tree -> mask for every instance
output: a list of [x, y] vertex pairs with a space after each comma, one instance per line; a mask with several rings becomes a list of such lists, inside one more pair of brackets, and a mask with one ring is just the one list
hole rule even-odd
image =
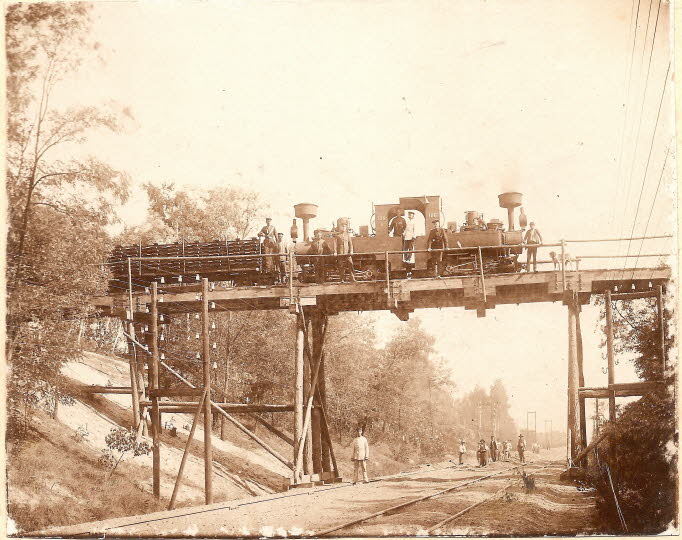
[[97, 129], [116, 130], [117, 116], [92, 105], [57, 109], [54, 98], [59, 83], [74, 73], [89, 47], [89, 5], [80, 3], [17, 3], [9, 6], [6, 13], [8, 131], [7, 136], [7, 188], [8, 203], [7, 268], [7, 326], [6, 355], [10, 371], [8, 379], [8, 400], [10, 420], [21, 410], [26, 418], [29, 408], [41, 403], [57, 404], [61, 398], [61, 365], [78, 354], [74, 338], [74, 321], [88, 316], [87, 296], [102, 288], [107, 281], [99, 268], [111, 241], [104, 227], [116, 221], [115, 204], [125, 201], [128, 191], [128, 176], [93, 157], [80, 157], [75, 148]]
[[[676, 362], [670, 359], [668, 373], [663, 374], [661, 358], [660, 332], [656, 316], [657, 307], [652, 299], [614, 303], [614, 331], [618, 352], [629, 354], [640, 377], [646, 380], [666, 382], [637, 401], [620, 408], [614, 438], [609, 438], [601, 449], [605, 450], [622, 513], [626, 516], [628, 531], [637, 534], [655, 534], [677, 525], [678, 441], [675, 392], [674, 388], [677, 368]], [[593, 477], [600, 496], [598, 500], [603, 513], [611, 519], [615, 531], [620, 529], [612, 492], [603, 461], [599, 461]], [[674, 350], [674, 339], [668, 335], [665, 343], [667, 352]], [[664, 309], [665, 320], [673, 320], [674, 313]]]
[[[266, 209], [255, 192], [232, 186], [214, 188], [203, 191], [178, 189], [173, 182], [166, 182], [159, 186], [149, 183], [143, 184], [150, 202], [150, 211], [151, 223], [156, 223], [157, 234], [162, 237], [156, 241], [178, 241], [182, 239], [192, 241], [207, 241], [228, 238], [244, 238], [253, 233], [256, 217]], [[158, 224], [162, 224], [165, 230], [159, 229]]]
[[107, 448], [102, 451], [101, 462], [110, 468], [105, 480], [108, 480], [127, 454], [131, 454], [135, 457], [148, 454], [152, 451], [149, 443], [145, 441], [137, 441], [136, 433], [132, 430], [127, 429], [120, 427], [116, 427], [111, 429], [110, 433], [106, 435], [105, 440]]

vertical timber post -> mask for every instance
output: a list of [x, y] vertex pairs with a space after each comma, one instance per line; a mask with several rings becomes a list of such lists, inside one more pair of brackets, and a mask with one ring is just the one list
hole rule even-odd
[[[323, 418], [321, 426], [323, 432], [321, 437], [322, 467], [322, 472], [332, 472], [331, 452], [334, 450], [331, 447], [331, 438], [329, 432], [328, 419]], [[325, 359], [325, 354], [323, 349], [324, 343], [320, 342], [320, 347], [321, 353], [319, 360], [320, 365], [317, 385], [321, 411], [327, 411], [326, 386]], [[320, 332], [319, 336], [320, 341], [326, 336], [322, 331], [323, 324], [325, 328], [329, 323], [327, 313], [320, 316]]]
[[304, 322], [301, 311], [302, 307], [297, 304], [296, 323], [295, 364], [294, 427], [294, 482], [299, 482], [302, 464], [298, 461], [299, 449], [299, 444], [302, 439], [303, 419], [303, 402], [304, 364], [304, 330], [303, 326]]
[[569, 456], [572, 463], [577, 454], [577, 448], [580, 438], [580, 427], [578, 415], [579, 410], [578, 377], [577, 324], [577, 305], [575, 297], [572, 292], [568, 302], [568, 422], [567, 427], [570, 434], [569, 443]]
[[210, 349], [209, 336], [209, 303], [208, 299], [209, 285], [208, 278], [203, 278], [202, 285], [202, 347], [204, 398], [204, 454], [205, 476], [205, 504], [212, 504], [212, 419], [211, 396], [211, 370], [209, 354]]
[[139, 401], [138, 378], [135, 345], [134, 341], [135, 337], [135, 331], [133, 321], [128, 321], [128, 335], [127, 342], [129, 354], [130, 375], [131, 383], [131, 394], [133, 414], [133, 429], [137, 431], [140, 421], [140, 410]]
[[[615, 391], [613, 387], [615, 383], [615, 367], [614, 348], [613, 321], [611, 291], [607, 290], [605, 295], [606, 315], [606, 325], [608, 374], [609, 400], [609, 421], [614, 429], [615, 427], [616, 416], [615, 399]], [[611, 460], [611, 467], [615, 466], [616, 448], [615, 436], [611, 435], [609, 452]]]
[[[310, 318], [306, 317], [306, 313], [303, 307], [301, 307], [303, 319], [304, 331], [304, 360], [303, 371], [304, 375], [303, 394], [304, 409], [310, 397], [312, 373], [314, 368], [312, 364], [312, 360], [309, 355], [305, 352], [307, 347], [309, 354], [311, 347], [308, 338], [310, 331]], [[303, 425], [305, 429], [304, 438], [303, 469], [303, 475], [309, 475], [313, 473], [312, 438], [312, 415], [306, 427], [304, 420]]]
[[[315, 391], [314, 396], [314, 407], [311, 414], [312, 460], [312, 472], [319, 475], [322, 471], [322, 447], [321, 424], [321, 411], [319, 393]], [[309, 372], [311, 375], [311, 379], [317, 364], [321, 362], [322, 317], [317, 309], [312, 314], [311, 320], [312, 346], [312, 357], [308, 358], [309, 366]], [[318, 371], [318, 385], [320, 378], [320, 371]]]
[[[579, 388], [585, 386], [584, 371], [584, 366], [583, 345], [580, 321], [580, 317], [581, 307], [579, 302], [576, 307], [576, 329], [577, 349], [578, 371], [578, 382]], [[580, 440], [581, 450], [587, 447], [587, 442], [586, 406], [585, 398], [579, 396], [579, 413], [580, 435]], [[587, 457], [581, 460], [580, 466], [587, 467]]]
[[616, 418], [615, 403], [615, 392], [612, 386], [615, 382], [615, 369], [614, 348], [613, 325], [612, 303], [611, 298], [611, 291], [607, 290], [605, 295], [606, 315], [606, 327], [607, 349], [608, 373], [608, 384], [610, 392], [609, 397], [609, 421], [614, 422]]
[[662, 370], [661, 379], [664, 379], [666, 374], [667, 368], [665, 344], [665, 330], [664, 307], [662, 286], [658, 284], [657, 289], [658, 319], [658, 326], [660, 338], [660, 344], [661, 364]]
[[[151, 297], [151, 336], [152, 354], [151, 369], [149, 385], [152, 390], [159, 390], [159, 374], [158, 331], [158, 291], [156, 282], [152, 282]], [[158, 402], [158, 398], [154, 392], [151, 397], [152, 405], [152, 427], [153, 449], [153, 494], [155, 498], [160, 498], [160, 432], [161, 426]]]

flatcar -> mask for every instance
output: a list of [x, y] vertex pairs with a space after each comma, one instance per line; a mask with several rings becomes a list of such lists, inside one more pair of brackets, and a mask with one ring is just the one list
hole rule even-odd
[[[273, 284], [275, 276], [266, 272], [261, 240], [257, 238], [202, 242], [124, 246], [117, 246], [110, 255], [109, 264], [112, 275], [111, 290], [126, 289], [131, 281], [134, 288], [147, 286], [152, 281], [167, 283], [192, 283], [204, 276], [214, 281], [228, 281], [238, 286]], [[428, 229], [433, 219], [443, 220], [441, 196], [401, 197], [398, 203], [374, 205], [374, 212], [369, 225], [360, 226], [352, 237], [356, 278], [360, 280], [385, 279], [387, 269], [391, 278], [405, 278], [409, 269], [414, 277], [426, 277], [432, 275], [427, 248], [427, 235], [416, 236], [414, 244], [413, 264], [408, 267], [403, 263], [403, 242], [401, 236], [391, 236], [390, 225], [393, 219], [409, 211], [421, 212]], [[512, 192], [499, 195], [499, 206], [508, 210], [508, 225], [506, 229], [501, 220], [495, 219], [485, 222], [482, 215], [475, 211], [467, 211], [465, 221], [459, 226], [454, 222], [448, 222], [446, 230], [449, 248], [444, 254], [441, 276], [463, 276], [467, 275], [517, 272], [521, 270], [520, 256], [523, 231], [514, 228], [514, 209], [521, 205], [521, 193]], [[303, 221], [303, 237], [299, 240], [296, 218], [292, 230], [292, 237], [294, 241], [295, 265], [294, 279], [304, 282], [315, 281], [314, 266], [318, 259], [310, 254], [311, 244], [309, 231], [310, 219], [316, 217], [317, 205], [302, 203], [295, 206], [295, 217]], [[328, 246], [330, 252], [334, 252], [335, 235], [342, 224], [349, 224], [348, 218], [338, 218], [336, 227], [329, 229], [317, 229]], [[338, 274], [333, 270], [325, 276], [328, 281], [338, 280]], [[330, 256], [327, 267], [335, 269], [334, 258]]]

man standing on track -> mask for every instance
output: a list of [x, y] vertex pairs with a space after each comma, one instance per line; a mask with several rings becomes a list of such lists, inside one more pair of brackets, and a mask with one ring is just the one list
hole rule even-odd
[[498, 443], [495, 439], [494, 435], [491, 435], [490, 448], [490, 454], [492, 461], [497, 461], [499, 456], [498, 449]]
[[525, 454], [526, 443], [523, 434], [519, 435], [519, 439], [517, 445], [517, 450], [519, 455], [519, 459], [522, 464], [525, 464], [525, 459], [524, 452]]
[[459, 450], [459, 465], [463, 465], [464, 463], [463, 459], [467, 451], [464, 439], [460, 441]]
[[363, 435], [363, 429], [360, 425], [357, 429], [357, 437], [353, 440], [352, 447], [352, 460], [354, 463], [354, 474], [353, 485], [357, 484], [360, 467], [362, 469], [363, 479], [364, 483], [368, 483], [367, 464], [369, 457], [369, 452], [368, 441]]
[[477, 455], [479, 463], [479, 467], [487, 466], [488, 461], [488, 448], [486, 444], [484, 439], [481, 439], [478, 446]]

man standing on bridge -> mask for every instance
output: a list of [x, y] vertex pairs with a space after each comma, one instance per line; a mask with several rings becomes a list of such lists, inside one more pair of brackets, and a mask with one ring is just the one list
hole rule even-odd
[[427, 248], [430, 254], [429, 266], [433, 268], [434, 277], [440, 277], [443, 263], [443, 258], [444, 252], [440, 250], [448, 249], [448, 241], [446, 231], [440, 227], [440, 223], [438, 219], [433, 220], [433, 227], [430, 232], [427, 241]]
[[404, 216], [403, 218], [404, 211], [400, 209], [400, 213], [395, 216], [389, 223], [389, 233], [392, 233], [393, 237], [402, 237], [404, 231], [406, 227], [406, 222]]
[[316, 282], [322, 284], [326, 279], [327, 256], [326, 258], [321, 255], [327, 255], [331, 254], [331, 250], [327, 245], [320, 231], [316, 229], [315, 234], [315, 238], [311, 245], [309, 252], [310, 255], [319, 255], [319, 257], [311, 257], [315, 272]]
[[[263, 254], [272, 254], [276, 253], [277, 237], [277, 232], [275, 228], [271, 223], [272, 219], [268, 217], [266, 220], [266, 224], [257, 235], [263, 239]], [[273, 273], [275, 266], [275, 261], [273, 256], [265, 256], [263, 265], [265, 273], [269, 274]]]
[[352, 236], [348, 231], [348, 227], [345, 223], [341, 225], [341, 231], [336, 237], [336, 251], [338, 258], [338, 268], [341, 281], [345, 281], [346, 270], [350, 275], [350, 281], [354, 282], [356, 279], [354, 275], [354, 268], [352, 258], [353, 251]]
[[277, 236], [276, 251], [279, 255], [277, 263], [277, 269], [280, 283], [285, 283], [287, 279], [287, 266], [288, 260], [289, 248], [283, 237], [284, 237], [283, 233], [278, 233]]
[[415, 265], [415, 253], [409, 253], [414, 251], [415, 233], [416, 235], [415, 226], [416, 224], [414, 218], [415, 214], [413, 210], [408, 212], [408, 217], [403, 234], [403, 242], [402, 251], [407, 252], [403, 254], [403, 261], [406, 268], [408, 280], [412, 275], [412, 270]]
[[537, 273], [537, 245], [542, 244], [542, 237], [538, 229], [535, 228], [535, 223], [530, 221], [530, 228], [526, 232], [524, 238], [524, 242], [527, 246], [527, 264], [526, 269], [530, 273], [531, 257], [533, 261], [533, 271]]
[[354, 461], [354, 474], [353, 485], [357, 484], [359, 471], [362, 467], [363, 479], [364, 483], [368, 483], [367, 464], [369, 457], [369, 452], [368, 441], [363, 435], [363, 429], [360, 425], [357, 429], [357, 437], [353, 440], [352, 447], [352, 461]]

